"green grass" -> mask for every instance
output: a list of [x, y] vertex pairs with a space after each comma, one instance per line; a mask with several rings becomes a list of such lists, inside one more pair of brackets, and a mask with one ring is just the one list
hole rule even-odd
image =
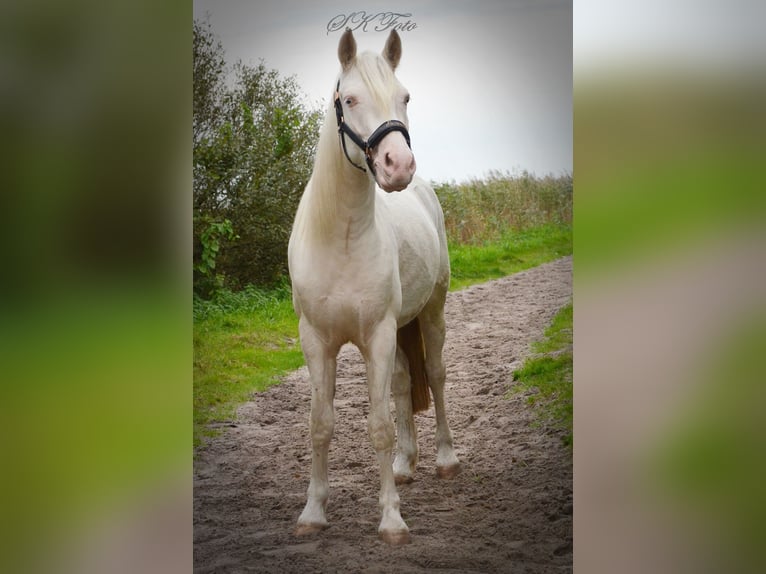
[[506, 276], [559, 258], [572, 253], [572, 232], [571, 225], [560, 225], [548, 224], [517, 232], [506, 231], [500, 240], [479, 245], [450, 245], [451, 277], [451, 290], [458, 290], [474, 284]]
[[195, 301], [194, 347], [194, 447], [199, 446], [208, 437], [217, 433], [210, 423], [232, 420], [237, 405], [245, 401], [256, 391], [262, 391], [278, 381], [281, 375], [302, 365], [303, 359], [297, 336], [297, 322], [288, 293], [284, 290], [268, 292], [250, 289], [241, 294], [226, 293], [213, 303]]
[[545, 422], [565, 432], [562, 441], [571, 448], [573, 444], [573, 378], [573, 355], [572, 351], [573, 337], [573, 307], [571, 302], [559, 311], [546, 331], [544, 339], [533, 344], [532, 349], [536, 354], [526, 360], [521, 368], [514, 371], [513, 376], [517, 383], [511, 392], [530, 392], [528, 399], [529, 404], [534, 405], [540, 422]]

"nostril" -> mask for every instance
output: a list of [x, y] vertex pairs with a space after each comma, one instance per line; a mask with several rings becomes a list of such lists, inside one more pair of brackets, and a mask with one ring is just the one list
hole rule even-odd
[[393, 160], [389, 152], [386, 152], [384, 158], [386, 167], [391, 167], [393, 164]]

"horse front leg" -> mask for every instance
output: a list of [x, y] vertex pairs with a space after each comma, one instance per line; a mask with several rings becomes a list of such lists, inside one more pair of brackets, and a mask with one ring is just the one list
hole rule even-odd
[[367, 365], [368, 387], [370, 402], [370, 411], [368, 419], [368, 431], [379, 462], [381, 486], [379, 500], [382, 516], [378, 531], [384, 541], [393, 546], [410, 543], [409, 530], [400, 513], [400, 501], [395, 483], [392, 460], [392, 454], [394, 442], [394, 426], [389, 405], [392, 375], [396, 350], [396, 322], [392, 317], [378, 324], [363, 351]]
[[302, 318], [299, 324], [299, 329], [303, 351], [309, 371], [312, 391], [311, 402], [310, 429], [312, 448], [312, 461], [310, 482], [307, 493], [307, 503], [298, 520], [295, 535], [300, 536], [317, 532], [327, 526], [325, 511], [329, 493], [328, 470], [328, 454], [330, 441], [334, 430], [334, 408], [333, 403], [335, 391], [336, 367], [336, 357], [338, 349], [334, 349], [327, 345], [311, 326]]

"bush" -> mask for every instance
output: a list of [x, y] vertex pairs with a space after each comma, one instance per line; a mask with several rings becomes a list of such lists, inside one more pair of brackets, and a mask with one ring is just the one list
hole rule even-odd
[[[295, 210], [311, 173], [322, 114], [320, 110], [306, 107], [295, 78], [281, 78], [276, 70], [268, 70], [262, 62], [256, 68], [239, 62], [230, 71], [225, 64], [223, 48], [215, 38], [209, 25], [194, 21], [194, 100], [193, 133], [194, 284], [196, 293], [208, 296], [216, 289], [224, 286], [236, 289], [248, 284], [274, 285], [286, 274], [286, 251]], [[227, 221], [231, 222], [232, 234], [217, 234], [218, 248], [212, 262], [204, 234]], [[215, 269], [215, 275], [205, 274], [204, 269]]]

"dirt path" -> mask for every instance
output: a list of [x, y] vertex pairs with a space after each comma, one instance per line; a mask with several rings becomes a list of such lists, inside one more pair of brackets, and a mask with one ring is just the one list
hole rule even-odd
[[194, 477], [194, 564], [196, 573], [272, 572], [277, 573], [343, 572], [564, 572], [572, 571], [572, 459], [557, 433], [532, 424], [535, 418], [522, 396], [504, 397], [511, 385], [511, 373], [529, 353], [529, 343], [540, 338], [556, 311], [570, 300], [572, 261], [569, 257], [518, 274], [450, 294], [447, 303], [447, 335], [446, 348], [448, 414], [463, 472], [450, 482], [435, 477], [434, 408], [415, 416], [419, 431], [420, 459], [413, 484], [399, 486], [402, 515], [411, 530], [412, 544], [392, 550], [377, 538], [379, 477], [375, 456], [366, 431], [367, 397], [362, 359], [354, 346], [344, 346], [338, 360], [335, 434], [330, 449], [330, 498], [327, 514], [330, 526], [316, 536], [298, 539], [291, 535], [304, 504], [310, 469], [310, 445], [307, 426], [310, 397], [306, 367], [289, 375], [283, 382], [239, 408], [237, 420], [198, 454]]

